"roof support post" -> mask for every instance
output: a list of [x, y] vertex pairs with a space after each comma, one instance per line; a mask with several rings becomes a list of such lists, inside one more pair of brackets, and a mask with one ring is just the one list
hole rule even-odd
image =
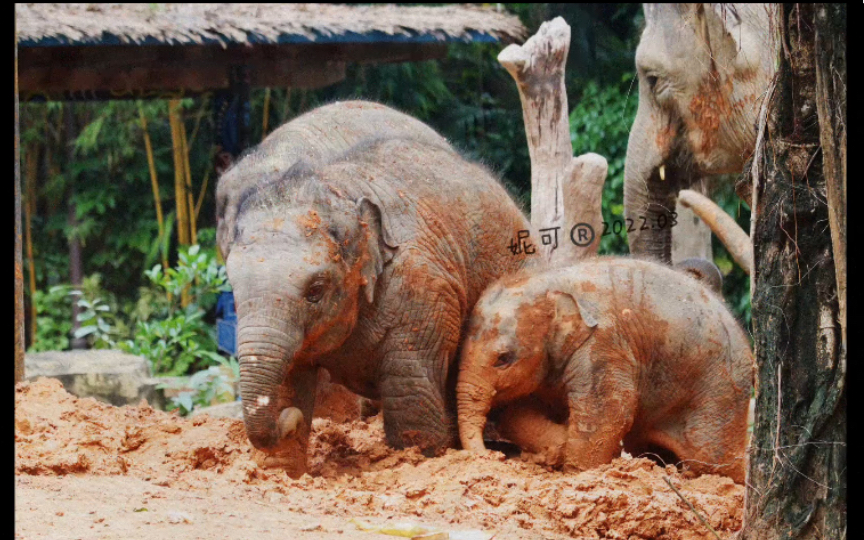
[[223, 173], [249, 145], [250, 136], [249, 131], [251, 110], [250, 95], [250, 68], [245, 65], [237, 65], [229, 67], [229, 88], [217, 91], [214, 95], [213, 103], [216, 129], [216, 143], [217, 149], [214, 167], [217, 176]]
[[19, 151], [19, 119], [17, 32], [15, 38], [15, 139], [14, 143], [15, 149], [14, 165], [15, 203], [15, 336], [14, 377], [15, 383], [22, 381], [24, 377], [24, 351], [25, 353], [23, 290], [22, 236], [21, 229], [21, 197]]

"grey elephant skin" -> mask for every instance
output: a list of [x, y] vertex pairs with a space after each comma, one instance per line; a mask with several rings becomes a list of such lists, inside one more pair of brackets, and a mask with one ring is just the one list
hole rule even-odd
[[582, 470], [608, 463], [624, 449], [635, 455], [652, 452], [674, 462], [682, 459], [693, 472], [726, 474], [741, 484], [744, 480], [748, 409], [755, 369], [747, 337], [719, 297], [700, 281], [661, 264], [642, 260], [619, 258], [599, 258], [570, 267], [541, 271], [529, 270], [502, 278], [485, 291], [473, 312], [460, 363], [457, 394], [460, 436], [465, 449], [483, 450], [482, 432], [490, 410], [505, 408], [497, 426], [502, 436], [571, 470]]
[[740, 173], [755, 148], [757, 116], [775, 70], [776, 47], [770, 36], [770, 4], [644, 4], [645, 26], [636, 54], [636, 65], [639, 84], [639, 106], [629, 139], [625, 167], [625, 214], [638, 228], [629, 235], [630, 253], [671, 263], [672, 228], [662, 226], [675, 210], [678, 191], [690, 187], [695, 180], [706, 175]]
[[301, 160], [308, 164], [318, 163], [338, 156], [359, 142], [376, 137], [410, 137], [434, 146], [445, 148], [450, 147], [444, 138], [427, 125], [412, 117], [379, 103], [360, 100], [351, 100], [331, 103], [312, 110], [290, 121], [273, 131], [234, 166], [226, 171], [219, 179], [216, 196], [217, 208], [217, 245], [225, 261], [228, 257], [235, 232], [237, 204], [240, 195], [249, 187], [279, 178], [293, 165]]
[[482, 167], [465, 160], [450, 148], [406, 137], [364, 141], [337, 157], [319, 164], [298, 163], [277, 180], [248, 188], [238, 199], [236, 232], [227, 260], [228, 277], [235, 294], [238, 317], [238, 354], [241, 366], [240, 389], [247, 433], [253, 445], [269, 452], [265, 464], [283, 467], [292, 477], [304, 472], [316, 370], [324, 367], [335, 381], [363, 396], [381, 401], [388, 444], [397, 447], [416, 445], [429, 454], [456, 442], [455, 412], [452, 408], [455, 377], [451, 368], [461, 342], [463, 322], [488, 282], [524, 266], [524, 255], [513, 256], [507, 242], [530, 224], [499, 182]]

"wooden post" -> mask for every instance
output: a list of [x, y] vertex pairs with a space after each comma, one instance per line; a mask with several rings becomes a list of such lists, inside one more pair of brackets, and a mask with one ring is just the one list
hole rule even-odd
[[19, 152], [20, 135], [19, 130], [18, 72], [17, 30], [15, 36], [15, 139], [14, 143], [15, 151], [14, 161], [15, 207], [15, 332], [14, 343], [15, 347], [14, 358], [14, 382], [18, 383], [24, 379], [24, 321], [23, 288], [22, 243], [21, 224], [21, 196]]
[[26, 199], [23, 207], [24, 215], [24, 230], [27, 259], [30, 297], [30, 339], [31, 345], [35, 343], [37, 327], [37, 306], [35, 301], [36, 289], [35, 261], [33, 251], [32, 220], [36, 207], [36, 180], [38, 165], [38, 148], [37, 144], [31, 144], [26, 155], [25, 185]]
[[[602, 231], [602, 190], [608, 167], [605, 158], [596, 154], [587, 154], [574, 158], [570, 134], [567, 99], [564, 81], [564, 70], [570, 42], [570, 28], [561, 16], [542, 24], [538, 32], [522, 45], [510, 45], [499, 54], [498, 59], [516, 81], [521, 100], [531, 163], [531, 222], [534, 234], [541, 238], [552, 233], [544, 230], [558, 227], [558, 248], [554, 250], [552, 244], [537, 246], [544, 263], [574, 262], [584, 256], [595, 254], [598, 248]], [[571, 233], [577, 225], [591, 227], [594, 239], [582, 246], [575, 244], [580, 238], [571, 239]]]

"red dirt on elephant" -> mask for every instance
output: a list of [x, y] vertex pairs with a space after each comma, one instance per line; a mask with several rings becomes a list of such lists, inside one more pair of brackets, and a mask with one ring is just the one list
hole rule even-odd
[[714, 538], [684, 501], [665, 483], [667, 478], [724, 539], [741, 525], [744, 489], [727, 478], [709, 475], [687, 480], [671, 467], [663, 469], [647, 459], [619, 458], [611, 464], [579, 474], [562, 474], [522, 459], [506, 459], [498, 451], [480, 455], [450, 449], [441, 457], [425, 458], [416, 450], [394, 450], [385, 444], [381, 417], [338, 424], [325, 419], [314, 419], [309, 462], [311, 473], [293, 481], [278, 471], [260, 469], [240, 421], [203, 416], [186, 419], [148, 407], [114, 407], [89, 398], [79, 399], [65, 392], [57, 379], [43, 379], [16, 385], [16, 538], [49, 538], [58, 532], [86, 538], [278, 538], [388, 538], [374, 533], [360, 532], [352, 518], [374, 523], [411, 521], [448, 530], [482, 529], [498, 539], [547, 537], [698, 539]]

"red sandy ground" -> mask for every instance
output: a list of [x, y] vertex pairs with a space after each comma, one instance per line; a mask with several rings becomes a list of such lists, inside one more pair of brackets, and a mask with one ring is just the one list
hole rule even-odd
[[16, 385], [16, 483], [15, 538], [37, 539], [221, 538], [234, 539], [385, 539], [394, 537], [360, 530], [351, 518], [377, 524], [408, 521], [449, 531], [483, 530], [498, 539], [581, 538], [690, 540], [715, 538], [664, 480], [666, 476], [723, 539], [741, 526], [744, 489], [720, 475], [686, 479], [671, 467], [663, 468], [646, 459], [620, 458], [611, 464], [579, 474], [564, 474], [521, 459], [506, 459], [498, 451], [480, 455], [450, 449], [441, 457], [425, 458], [414, 450], [395, 450], [385, 446], [381, 417], [341, 424], [314, 419], [310, 456], [310, 474], [294, 481], [277, 471], [259, 469], [241, 421], [202, 416], [187, 420], [146, 406], [116, 408], [90, 398], [79, 399], [65, 392], [57, 380], [43, 379]]

